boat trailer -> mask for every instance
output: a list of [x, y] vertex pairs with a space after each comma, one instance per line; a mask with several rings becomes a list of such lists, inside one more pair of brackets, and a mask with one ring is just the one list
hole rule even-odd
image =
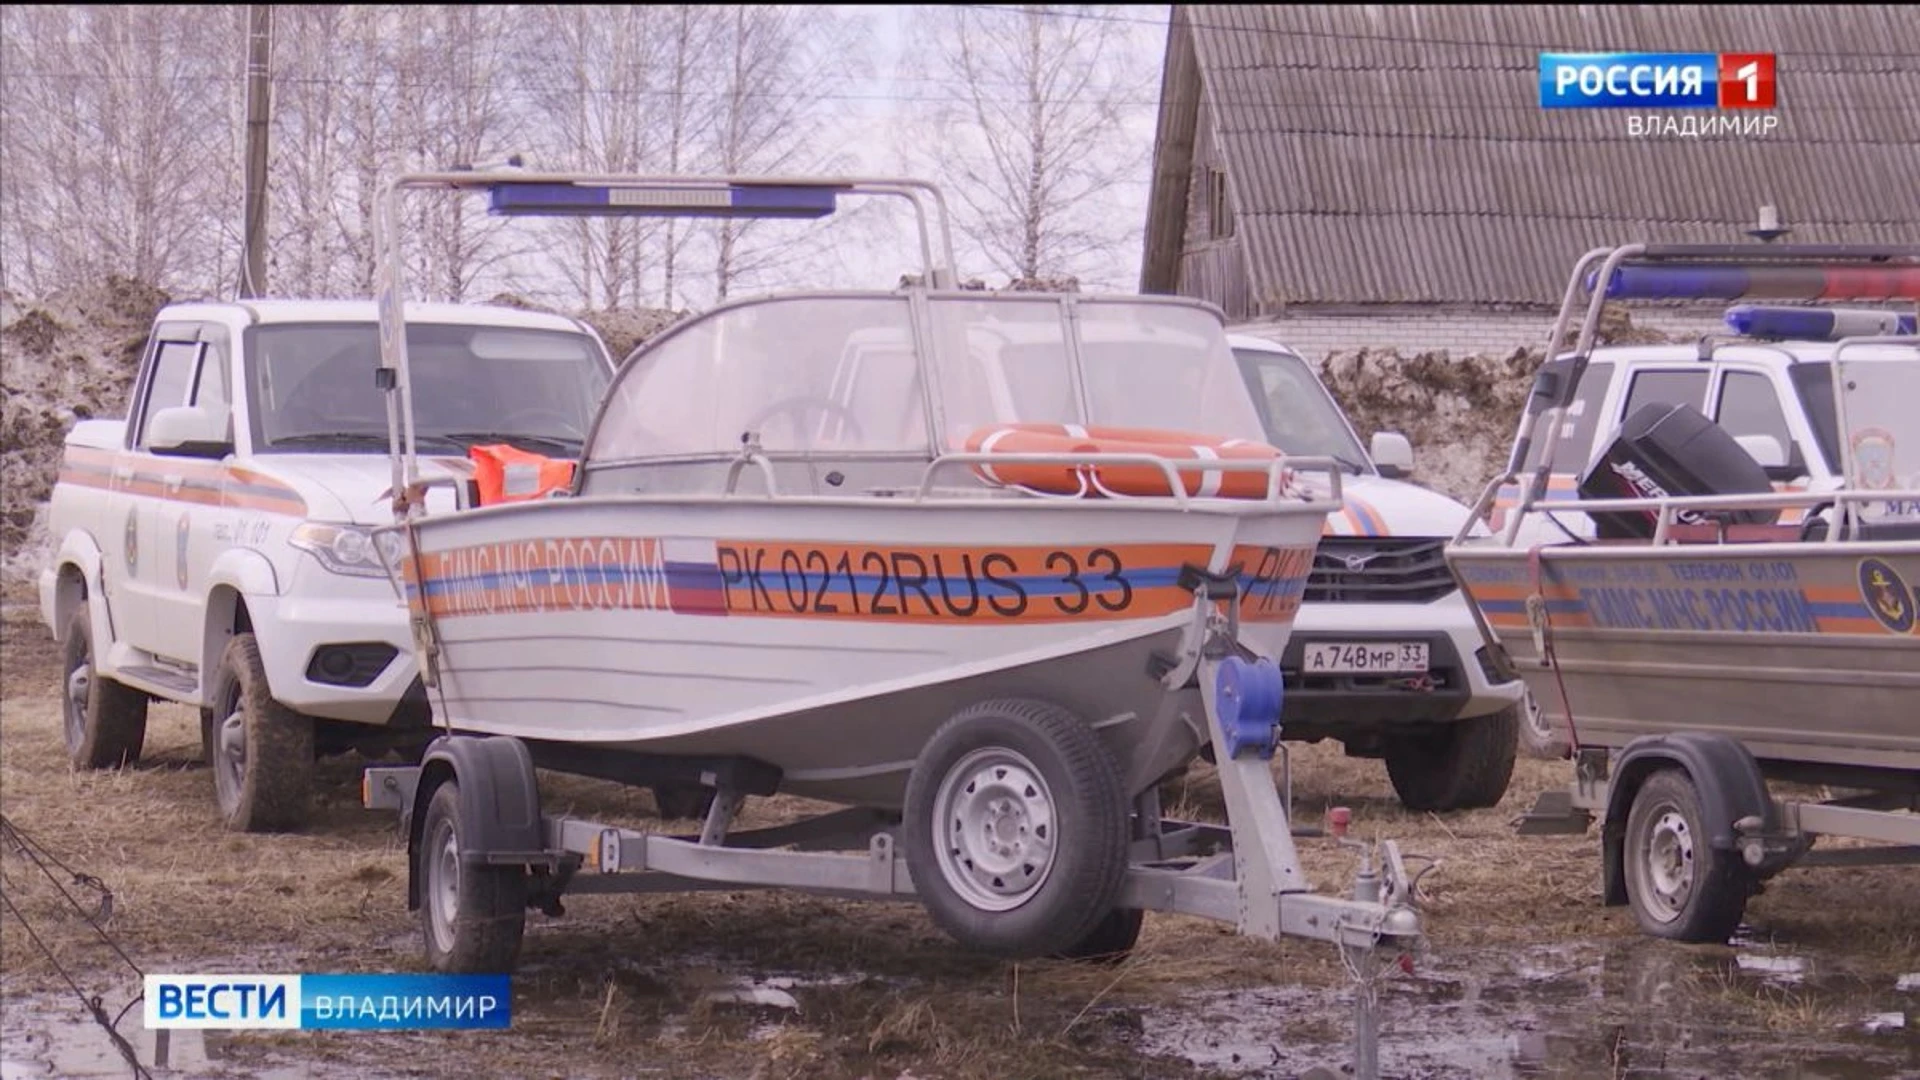
[[[779, 777], [751, 760], [711, 761], [698, 778], [716, 790], [699, 835], [667, 835], [541, 812], [535, 749], [516, 737], [448, 734], [438, 737], [417, 766], [366, 768], [363, 777], [364, 806], [400, 812], [409, 852], [408, 900], [454, 970], [512, 968], [530, 907], [558, 917], [566, 894], [649, 893], [776, 888], [844, 898], [906, 900], [914, 897], [913, 870], [900, 847], [898, 813], [850, 807], [781, 826], [738, 831], [731, 827], [745, 797], [773, 794]], [[1192, 624], [1161, 683], [1171, 690], [1198, 684], [1226, 809], [1226, 825], [1164, 819], [1156, 786], [1139, 795], [1132, 808], [1129, 863], [1119, 904], [1078, 953], [1081, 958], [1125, 953], [1146, 910], [1186, 914], [1230, 924], [1240, 933], [1272, 941], [1284, 935], [1333, 943], [1355, 981], [1355, 1075], [1378, 1077], [1379, 1002], [1374, 983], [1395, 965], [1407, 970], [1426, 945], [1405, 864], [1395, 840], [1374, 847], [1345, 835], [1350, 819], [1343, 807], [1329, 815], [1334, 841], [1359, 853], [1361, 863], [1347, 896], [1314, 893], [1305, 876], [1273, 764], [1280, 742], [1281, 675], [1272, 661], [1249, 659], [1236, 645], [1239, 586], [1233, 576], [1189, 571], [1187, 584], [1195, 593]], [[458, 793], [443, 810], [433, 809], [442, 788]], [[484, 907], [459, 909], [478, 894]]]

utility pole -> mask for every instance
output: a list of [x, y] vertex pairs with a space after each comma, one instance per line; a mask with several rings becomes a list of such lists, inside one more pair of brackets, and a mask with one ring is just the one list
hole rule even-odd
[[242, 299], [262, 296], [267, 288], [266, 254], [267, 182], [272, 5], [251, 5], [247, 68], [245, 185], [243, 217], [243, 259], [239, 295]]

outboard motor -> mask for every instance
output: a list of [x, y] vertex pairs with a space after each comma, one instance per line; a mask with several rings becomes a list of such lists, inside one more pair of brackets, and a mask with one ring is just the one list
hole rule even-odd
[[[1577, 489], [1582, 499], [1636, 499], [1699, 495], [1727, 495], [1772, 492], [1772, 484], [1763, 467], [1729, 433], [1692, 406], [1651, 403], [1636, 410], [1624, 422], [1614, 439], [1581, 479]], [[1599, 511], [1590, 514], [1600, 539], [1652, 538], [1658, 523], [1657, 511]], [[1675, 521], [1688, 524], [1772, 524], [1778, 519], [1778, 510], [1680, 511]]]

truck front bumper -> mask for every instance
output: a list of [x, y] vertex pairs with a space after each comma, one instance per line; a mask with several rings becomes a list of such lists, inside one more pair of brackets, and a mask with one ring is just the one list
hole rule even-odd
[[[1426, 604], [1306, 603], [1301, 607], [1281, 662], [1285, 686], [1282, 720], [1283, 738], [1311, 741], [1327, 737], [1344, 739], [1382, 735], [1413, 726], [1441, 723], [1497, 712], [1524, 700], [1525, 684], [1516, 678], [1504, 681], [1462, 595], [1457, 592]], [[1426, 642], [1429, 664], [1427, 672], [1318, 673], [1307, 670], [1305, 660], [1309, 645], [1328, 643], [1393, 643]]]
[[430, 721], [413, 654], [407, 612], [384, 583], [378, 583], [381, 599], [371, 599], [349, 585], [330, 595], [248, 596], [247, 602], [274, 697], [292, 709], [319, 718], [378, 725], [423, 726]]

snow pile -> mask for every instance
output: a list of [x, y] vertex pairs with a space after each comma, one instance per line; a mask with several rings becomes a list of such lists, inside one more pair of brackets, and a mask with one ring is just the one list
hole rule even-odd
[[1405, 433], [1415, 449], [1414, 481], [1470, 505], [1503, 466], [1541, 354], [1520, 349], [1503, 359], [1476, 355], [1454, 360], [1443, 351], [1406, 357], [1388, 349], [1333, 354], [1322, 364], [1321, 377], [1364, 439], [1381, 430]]
[[0, 386], [5, 392], [0, 407], [0, 574], [10, 578], [30, 575], [46, 555], [45, 500], [58, 472], [63, 437], [77, 420], [121, 415], [151, 320], [168, 296], [136, 281], [114, 277], [97, 286], [65, 291], [31, 303], [0, 294]]
[[[1321, 377], [1364, 440], [1380, 430], [1405, 433], [1415, 448], [1414, 481], [1472, 506], [1487, 484], [1503, 472], [1534, 375], [1544, 356], [1539, 350], [1519, 349], [1504, 357], [1477, 355], [1454, 359], [1445, 350], [1404, 356], [1391, 349], [1331, 354], [1320, 366]], [[1634, 326], [1625, 308], [1604, 308], [1597, 335], [1600, 345], [1655, 344], [1673, 340], [1659, 331]]]

